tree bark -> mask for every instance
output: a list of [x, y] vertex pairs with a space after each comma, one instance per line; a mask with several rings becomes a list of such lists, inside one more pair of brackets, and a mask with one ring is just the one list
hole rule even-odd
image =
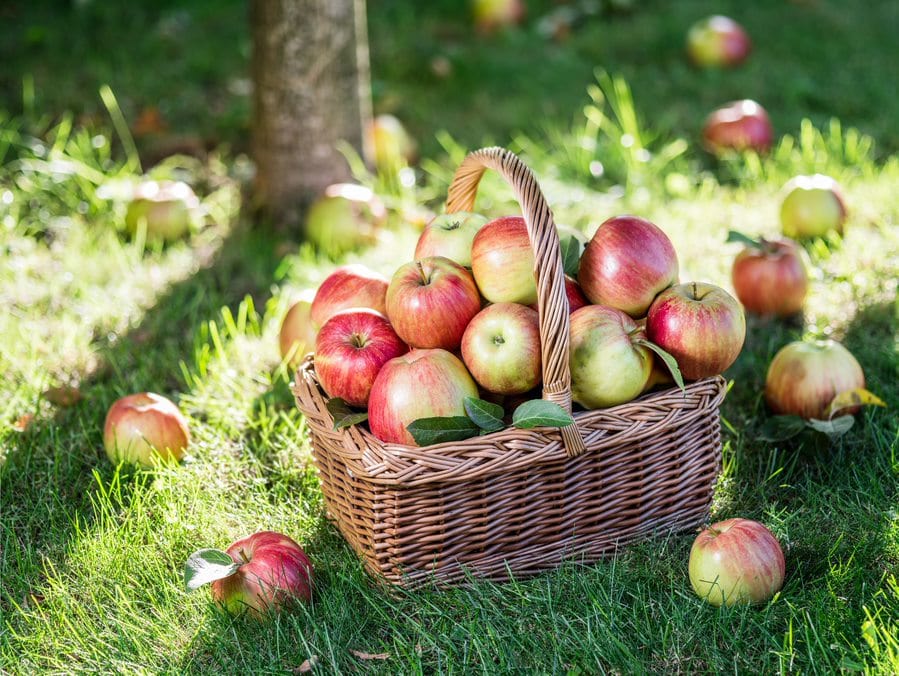
[[366, 27], [365, 0], [251, 0], [253, 103], [252, 151], [256, 165], [254, 204], [279, 224], [291, 227], [298, 225], [304, 207], [329, 184], [351, 180], [349, 166], [337, 147], [340, 141], [347, 142], [361, 154], [367, 156], [363, 130], [371, 116], [370, 83]]

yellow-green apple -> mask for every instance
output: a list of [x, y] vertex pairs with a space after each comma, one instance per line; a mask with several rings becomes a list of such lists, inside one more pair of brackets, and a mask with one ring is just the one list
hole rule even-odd
[[697, 595], [715, 606], [765, 602], [781, 589], [785, 574], [785, 559], [779, 541], [762, 523], [742, 518], [732, 518], [714, 524], [700, 533], [693, 542], [689, 557], [688, 570], [690, 582]]
[[277, 611], [289, 600], [309, 601], [312, 595], [313, 569], [311, 562], [301, 547], [291, 538], [280, 533], [269, 531], [262, 531], [236, 541], [227, 548], [226, 553], [234, 562], [234, 572], [225, 577], [214, 580], [211, 585], [213, 599], [230, 613], [235, 615], [246, 612], [258, 618], [268, 611]]
[[384, 315], [371, 309], [357, 308], [342, 311], [329, 318], [318, 332], [315, 345], [315, 370], [319, 383], [329, 396], [343, 398], [350, 406], [366, 407], [373, 382], [379, 371], [386, 362], [407, 352], [408, 348], [399, 337]]
[[381, 170], [392, 171], [414, 162], [417, 154], [416, 143], [396, 116], [386, 114], [375, 116], [366, 128], [369, 146], [374, 154], [374, 162], [376, 167]]
[[617, 309], [601, 305], [587, 305], [570, 315], [570, 344], [569, 361], [571, 376], [572, 399], [587, 409], [607, 407], [630, 401], [642, 392], [652, 370], [653, 358], [651, 350], [639, 342], [646, 339], [646, 334], [629, 315]]
[[[794, 341], [781, 348], [770, 363], [765, 381], [765, 398], [770, 409], [776, 414], [793, 414], [808, 419], [814, 418], [823, 419], [827, 417], [827, 409], [835, 397], [843, 392], [865, 387], [865, 378], [861, 367], [855, 357], [841, 344], [832, 340], [811, 342]], [[842, 413], [852, 413], [858, 409], [848, 409]]]
[[692, 64], [701, 67], [729, 67], [739, 65], [749, 56], [752, 46], [749, 36], [740, 24], [728, 17], [718, 15], [708, 17], [697, 22], [687, 32], [687, 52]]
[[131, 235], [143, 230], [148, 240], [170, 242], [181, 238], [200, 225], [201, 217], [200, 201], [190, 186], [182, 181], [144, 181], [136, 186], [131, 200], [126, 208], [125, 223]]
[[106, 453], [113, 463], [125, 462], [151, 467], [155, 456], [165, 460], [181, 460], [190, 440], [188, 422], [178, 408], [171, 400], [158, 394], [144, 392], [126, 396], [117, 400], [109, 409], [105, 420], [103, 437]]
[[387, 211], [382, 201], [367, 187], [355, 184], [333, 184], [325, 189], [323, 193], [310, 205], [305, 222], [305, 232], [308, 240], [326, 255], [333, 258], [375, 243], [381, 230], [386, 223]]
[[487, 221], [486, 217], [470, 212], [458, 212], [451, 214], [443, 214], [435, 217], [423, 230], [418, 240], [414, 255], [415, 260], [431, 256], [441, 256], [448, 258], [465, 267], [471, 267], [472, 242], [476, 234]]
[[842, 234], [844, 224], [847, 217], [847, 211], [841, 187], [833, 178], [820, 174], [809, 176], [796, 176], [786, 184], [780, 212], [781, 225], [784, 235], [795, 238], [821, 237], [832, 231]]
[[674, 286], [659, 294], [648, 311], [646, 329], [649, 340], [660, 346], [674, 357], [684, 378], [693, 380], [721, 373], [735, 361], [743, 346], [746, 330], [744, 313], [738, 301], [724, 290], [713, 284], [698, 282], [691, 282]]
[[658, 386], [669, 386], [675, 382], [670, 370], [656, 354], [653, 354], [653, 362], [650, 375], [642, 391], [647, 392]]
[[770, 240], [761, 238], [756, 246], [748, 246], [738, 253], [733, 262], [731, 278], [736, 295], [747, 311], [760, 315], [772, 315], [780, 317], [787, 317], [801, 312], [807, 291], [808, 283], [807, 273], [798, 247], [794, 241], [785, 238]]
[[279, 333], [279, 345], [281, 358], [286, 359], [291, 366], [296, 366], [306, 354], [314, 349], [317, 331], [311, 319], [312, 301], [315, 295], [315, 289], [306, 289], [290, 307], [282, 321]]
[[468, 270], [452, 260], [439, 256], [431, 256], [407, 263], [398, 268], [390, 282], [386, 295], [387, 316], [399, 336], [413, 348], [441, 348], [452, 351], [459, 347], [465, 329], [469, 322], [481, 309], [481, 299], [474, 279]]
[[541, 379], [541, 348], [538, 313], [531, 308], [515, 303], [499, 303], [489, 305], [478, 313], [469, 323], [462, 338], [461, 351], [464, 363], [479, 385], [490, 392], [497, 394], [519, 394], [535, 388]]
[[470, 0], [474, 24], [477, 31], [487, 34], [519, 24], [524, 20], [527, 12], [527, 7], [524, 0]]
[[647, 220], [626, 214], [608, 219], [597, 229], [581, 256], [578, 279], [582, 291], [591, 303], [609, 306], [623, 311], [635, 318], [644, 317], [655, 296], [678, 281], [678, 261], [673, 245], [667, 236], [659, 227]]
[[350, 264], [336, 269], [324, 280], [317, 290], [311, 304], [310, 315], [315, 329], [319, 328], [332, 316], [342, 310], [355, 307], [366, 307], [386, 315], [386, 297], [389, 281], [386, 277], [360, 264]]
[[440, 349], [413, 349], [406, 354], [391, 360], [384, 365], [374, 382], [369, 400], [369, 424], [373, 435], [384, 442], [417, 445], [407, 426], [418, 419], [431, 417], [466, 416], [464, 401], [466, 397], [478, 397], [477, 385], [460, 360], [448, 351]]
[[520, 217], [502, 217], [490, 221], [479, 230], [472, 243], [472, 272], [482, 294], [490, 302], [511, 302], [529, 305], [537, 301], [537, 292], [534, 272], [535, 260], [524, 219]]
[[723, 154], [730, 151], [752, 150], [761, 153], [768, 152], [773, 142], [774, 132], [769, 116], [763, 107], [753, 100], [746, 99], [731, 102], [711, 113], [706, 120], [703, 129], [703, 141], [707, 150], [714, 154]]

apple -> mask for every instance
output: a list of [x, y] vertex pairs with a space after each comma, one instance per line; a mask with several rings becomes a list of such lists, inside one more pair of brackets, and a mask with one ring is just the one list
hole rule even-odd
[[699, 282], [691, 282], [674, 286], [659, 295], [648, 311], [646, 328], [649, 339], [671, 354], [675, 359], [684, 378], [693, 380], [721, 373], [735, 361], [743, 346], [746, 329], [744, 313], [737, 300], [717, 285]]
[[737, 297], [745, 309], [756, 314], [786, 317], [801, 312], [808, 287], [808, 277], [799, 249], [794, 241], [782, 238], [777, 240], [760, 240], [757, 246], [748, 246], [738, 253], [732, 265], [732, 283]]
[[460, 360], [448, 351], [441, 349], [413, 349], [406, 354], [393, 359], [384, 365], [374, 382], [369, 400], [369, 425], [374, 436], [387, 443], [416, 444], [407, 426], [416, 420], [429, 417], [465, 416], [464, 401], [466, 397], [478, 397], [477, 385]]
[[176, 405], [166, 397], [150, 392], [144, 392], [126, 396], [117, 400], [109, 409], [105, 420], [103, 437], [106, 453], [113, 463], [127, 462], [149, 467], [153, 466], [153, 457], [159, 457], [165, 460], [181, 460], [190, 440], [188, 422]]
[[782, 549], [776, 537], [762, 524], [755, 521], [741, 518], [732, 518], [714, 524], [700, 533], [695, 539], [690, 551], [688, 568], [691, 585], [698, 596], [715, 606], [765, 602], [781, 589], [785, 574], [785, 561]]
[[374, 244], [387, 219], [387, 211], [382, 201], [367, 187], [355, 184], [334, 184], [327, 187], [322, 194], [310, 205], [305, 222], [305, 233], [309, 241], [326, 255], [332, 258]]
[[[584, 295], [577, 281], [568, 275], [564, 275], [564, 286], [569, 308], [569, 314], [580, 308], [590, 304], [588, 299]], [[538, 303], [528, 305], [531, 309], [538, 310]]]
[[524, 219], [520, 217], [502, 217], [490, 221], [479, 230], [472, 243], [472, 272], [482, 294], [490, 303], [511, 302], [527, 305], [537, 302], [537, 291], [534, 271], [535, 259]]
[[396, 271], [389, 285], [386, 298], [387, 316], [400, 338], [414, 348], [441, 348], [452, 351], [459, 347], [465, 329], [469, 322], [481, 309], [481, 299], [474, 279], [468, 270], [452, 260], [439, 256], [423, 258], [403, 265]]
[[652, 370], [653, 358], [651, 350], [637, 342], [646, 339], [645, 333], [629, 315], [617, 309], [600, 305], [587, 305], [570, 315], [570, 344], [569, 361], [571, 380], [572, 399], [587, 409], [607, 407], [630, 401], [642, 392]]
[[698, 21], [689, 30], [687, 36], [687, 52], [692, 64], [701, 67], [731, 67], [741, 64], [749, 55], [752, 48], [750, 38], [740, 24], [728, 17], [716, 15]]
[[[861, 367], [853, 355], [841, 344], [832, 340], [811, 342], [794, 341], [779, 350], [769, 365], [765, 385], [765, 398], [770, 409], [776, 414], [793, 414], [808, 419], [812, 418], [825, 419], [829, 405], [837, 395], [843, 392], [865, 387], [865, 378]], [[850, 413], [858, 409], [851, 409], [842, 413]]]
[[454, 261], [460, 265], [467, 267], [471, 267], [472, 243], [476, 234], [487, 221], [486, 217], [470, 212], [458, 212], [451, 214], [443, 214], [435, 217], [423, 230], [418, 240], [414, 255], [415, 260], [431, 256], [442, 256]]
[[476, 30], [481, 33], [488, 34], [512, 26], [520, 24], [525, 18], [527, 11], [527, 7], [524, 0], [471, 0], [472, 14]]
[[703, 129], [703, 141], [707, 150], [714, 154], [723, 154], [730, 151], [752, 150], [761, 153], [767, 152], [773, 143], [774, 131], [768, 115], [761, 105], [754, 101], [746, 99], [731, 102], [711, 113], [706, 120]]
[[376, 167], [380, 170], [393, 171], [404, 166], [411, 164], [415, 161], [417, 154], [416, 143], [396, 116], [383, 114], [373, 118], [366, 128], [367, 142], [374, 155], [373, 159]]
[[541, 379], [541, 346], [538, 313], [529, 307], [512, 303], [498, 303], [487, 306], [472, 319], [465, 330], [461, 345], [461, 352], [464, 363], [479, 385], [490, 392], [497, 394], [518, 394], [526, 392], [537, 386]]
[[587, 245], [581, 257], [578, 278], [582, 291], [591, 303], [613, 307], [623, 311], [635, 318], [643, 317], [655, 297], [662, 291], [677, 282], [679, 269], [675, 250], [667, 235], [657, 226], [649, 221], [638, 217], [625, 215], [611, 218], [601, 224]]
[[313, 566], [303, 550], [291, 537], [276, 532], [262, 531], [236, 541], [227, 548], [226, 552], [237, 566], [236, 570], [226, 577], [214, 580], [211, 585], [213, 599], [230, 613], [236, 615], [246, 611], [257, 618], [269, 610], [279, 610], [290, 598], [306, 602], [311, 599], [313, 580]]
[[784, 188], [785, 196], [781, 205], [780, 216], [783, 234], [789, 237], [799, 238], [822, 237], [832, 231], [842, 234], [847, 214], [842, 188], [833, 178], [820, 174], [809, 176], [797, 176], [790, 180]]
[[386, 315], [386, 297], [389, 281], [386, 277], [360, 264], [350, 264], [336, 269], [323, 281], [316, 292], [311, 305], [310, 314], [314, 327], [319, 328], [332, 316], [342, 310], [355, 307], [366, 307]]
[[137, 185], [126, 210], [125, 223], [128, 230], [132, 235], [145, 228], [147, 240], [170, 242], [181, 238], [200, 225], [201, 215], [199, 199], [189, 185], [180, 181], [144, 181]]
[[307, 288], [290, 307], [282, 321], [279, 333], [279, 347], [282, 360], [287, 360], [290, 365], [296, 367], [306, 354], [314, 349], [317, 330], [311, 319], [311, 309], [315, 291]]

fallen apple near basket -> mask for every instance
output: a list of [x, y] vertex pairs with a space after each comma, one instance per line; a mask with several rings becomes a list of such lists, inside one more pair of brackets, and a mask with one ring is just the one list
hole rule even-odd
[[[531, 171], [513, 153], [501, 148], [486, 148], [469, 154], [458, 169], [449, 190], [446, 214], [472, 211], [479, 181], [487, 168], [495, 170], [514, 188], [533, 253], [540, 340], [542, 397], [566, 415], [565, 426], [505, 427], [502, 412], [494, 416], [495, 430], [462, 440], [416, 446], [382, 441], [347, 407], [343, 419], [335, 422], [336, 409], [316, 377], [314, 354], [301, 364], [292, 387], [300, 411], [305, 415], [328, 514], [371, 573], [393, 584], [410, 587], [428, 583], [451, 584], [473, 577], [499, 580], [529, 575], [558, 566], [564, 559], [595, 560], [648, 535], [696, 528], [707, 520], [721, 459], [719, 408], [725, 392], [725, 380], [719, 375], [639, 395], [646, 378], [634, 386], [636, 400], [602, 409], [571, 412], [572, 390], [568, 302], [558, 236], [551, 212]], [[473, 416], [467, 405], [474, 401], [491, 405], [468, 395], [465, 407], [472, 419], [491, 416], [482, 410]], [[492, 277], [478, 266], [478, 251], [473, 256], [475, 279]], [[487, 225], [474, 238], [491, 236]], [[375, 390], [368, 408], [374, 414]]]

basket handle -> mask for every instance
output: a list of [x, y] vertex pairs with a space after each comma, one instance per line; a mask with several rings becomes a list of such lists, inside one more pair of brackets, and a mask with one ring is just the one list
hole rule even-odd
[[[558, 404], [571, 413], [571, 385], [569, 365], [569, 323], [568, 304], [564, 284], [564, 273], [558, 236], [551, 211], [531, 170], [512, 151], [499, 147], [488, 147], [469, 153], [457, 170], [447, 192], [446, 213], [472, 210], [480, 180], [487, 168], [495, 169], [513, 189], [522, 211], [531, 245], [535, 255], [535, 270], [542, 357], [543, 398]], [[585, 444], [576, 423], [560, 429], [567, 455], [574, 458], [584, 452]]]

